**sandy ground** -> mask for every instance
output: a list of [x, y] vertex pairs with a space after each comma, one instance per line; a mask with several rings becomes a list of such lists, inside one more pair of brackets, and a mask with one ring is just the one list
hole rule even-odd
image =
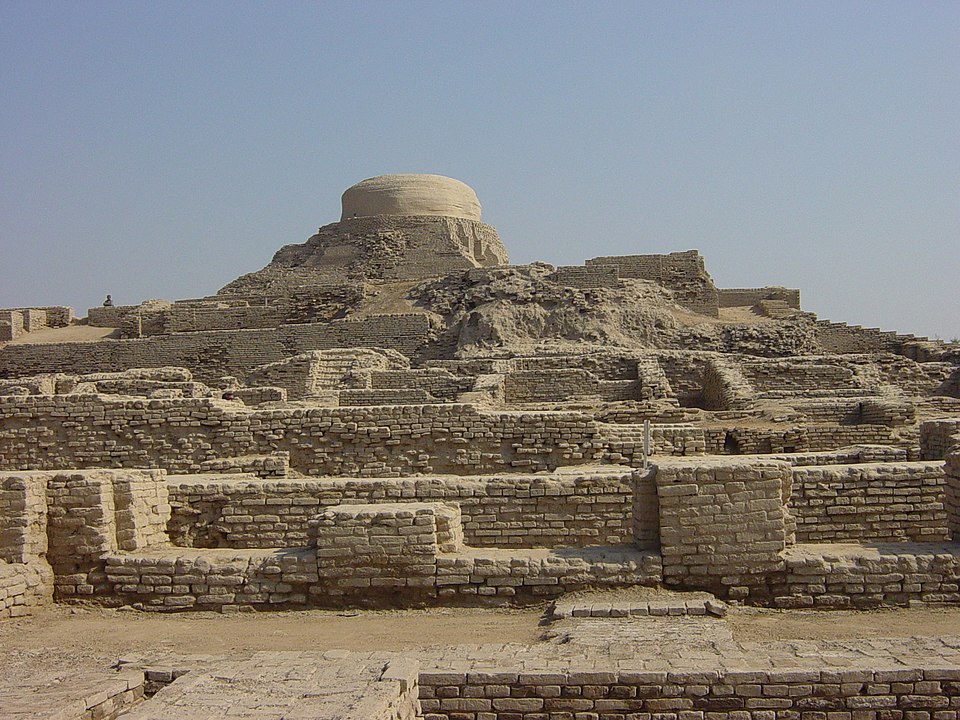
[[[406, 651], [463, 644], [537, 643], [541, 639], [544, 607], [516, 610], [456, 609], [450, 608], [404, 611], [310, 611], [221, 615], [207, 612], [162, 615], [132, 611], [60, 606], [36, 611], [32, 616], [0, 622], [0, 652], [52, 658], [115, 658], [128, 655], [147, 657], [153, 654], [247, 654], [264, 650], [325, 650], [329, 649]], [[933, 608], [851, 612], [779, 611], [735, 607], [726, 619], [737, 641], [867, 638], [960, 635], [960, 608]]]
[[67, 342], [88, 342], [100, 340], [109, 337], [117, 331], [113, 328], [96, 327], [85, 325], [72, 325], [61, 328], [48, 328], [24, 334], [17, 339], [6, 343], [11, 345], [24, 344], [41, 344]]

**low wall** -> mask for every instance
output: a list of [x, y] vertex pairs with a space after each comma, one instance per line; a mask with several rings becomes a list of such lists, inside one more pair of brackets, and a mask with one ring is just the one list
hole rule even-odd
[[783, 568], [783, 561], [780, 555], [792, 537], [792, 521], [784, 508], [792, 486], [791, 468], [786, 462], [754, 459], [746, 461], [708, 459], [657, 465], [655, 475], [660, 507], [660, 531], [664, 581], [666, 585], [688, 589], [708, 589], [724, 597], [762, 599], [769, 595], [768, 583], [771, 575]]
[[109, 470], [73, 471], [65, 472], [0, 472], [0, 501], [5, 507], [0, 528], [0, 557], [30, 564], [45, 556], [56, 576], [57, 596], [90, 595], [107, 589], [102, 571], [104, 554], [113, 551], [133, 551], [167, 542], [165, 525], [170, 509], [166, 501], [166, 487], [161, 471]]
[[580, 398], [595, 397], [603, 401], [626, 401], [640, 398], [640, 383], [634, 380], [601, 380], [591, 372], [574, 368], [567, 369], [543, 369], [532, 371], [509, 372], [504, 378], [504, 401], [509, 404], [516, 404], [542, 402], [562, 402]]
[[460, 509], [466, 545], [478, 547], [530, 548], [573, 547], [634, 543], [640, 547], [657, 547], [659, 529], [656, 492], [650, 473], [612, 470], [604, 472], [555, 476], [516, 475], [482, 478], [422, 478], [398, 480], [371, 480], [339, 479], [267, 481], [220, 476], [170, 477], [168, 485], [172, 515], [168, 526], [173, 543], [180, 546], [233, 548], [306, 547], [309, 540], [309, 523], [318, 513], [341, 504], [421, 502], [455, 503]]
[[631, 719], [644, 720], [792, 720], [860, 719], [921, 720], [953, 718], [960, 691], [960, 671], [953, 667], [922, 669], [902, 666], [888, 669], [853, 669], [849, 668], [761, 670], [757, 669], [681, 671], [647, 670], [526, 671], [507, 667], [468, 672], [422, 671], [419, 676], [420, 704], [426, 720], [564, 720]]
[[564, 286], [582, 289], [607, 288], [615, 289], [622, 285], [617, 266], [559, 266], [552, 275], [548, 276], [550, 280]]
[[289, 452], [290, 467], [310, 476], [396, 477], [420, 474], [474, 475], [501, 472], [533, 472], [596, 462], [602, 458], [604, 445], [596, 422], [579, 412], [480, 412], [472, 406], [459, 404], [262, 410], [247, 408], [228, 401], [195, 398], [146, 400], [109, 396], [0, 396], [0, 469], [27, 468], [45, 470], [102, 467], [160, 467], [177, 473], [200, 472], [203, 463], [212, 459]]
[[773, 605], [780, 608], [869, 609], [884, 606], [906, 606], [911, 602], [960, 603], [960, 546], [953, 543], [890, 543], [865, 546], [856, 544], [796, 545], [784, 552], [784, 574], [775, 579]]
[[425, 314], [371, 316], [358, 320], [340, 320], [322, 324], [286, 325], [276, 328], [182, 333], [124, 340], [104, 340], [95, 342], [10, 345], [0, 349], [0, 379], [54, 372], [78, 374], [121, 371], [126, 369], [176, 366], [189, 368], [198, 380], [212, 382], [225, 375], [243, 377], [255, 367], [314, 350], [350, 347], [371, 347], [393, 349], [412, 357], [428, 339], [429, 321]]
[[943, 464], [935, 462], [885, 463], [794, 468], [792, 472], [792, 490], [787, 509], [796, 521], [796, 542], [801, 543], [840, 542], [852, 541], [859, 542], [934, 542], [948, 540], [947, 513], [944, 503], [945, 482]]
[[18, 617], [29, 614], [32, 608], [49, 603], [52, 597], [52, 574], [48, 568], [38, 562], [30, 563], [10, 563], [0, 560], [0, 618]]
[[721, 288], [717, 290], [719, 307], [754, 306], [762, 300], [777, 300], [785, 302], [789, 307], [800, 310], [800, 291], [796, 289], [790, 289], [778, 286], [771, 286], [758, 288], [739, 288], [733, 289]]
[[143, 309], [139, 306], [134, 305], [128, 306], [113, 305], [91, 308], [87, 310], [87, 324], [94, 327], [120, 328], [129, 317], [136, 314]]

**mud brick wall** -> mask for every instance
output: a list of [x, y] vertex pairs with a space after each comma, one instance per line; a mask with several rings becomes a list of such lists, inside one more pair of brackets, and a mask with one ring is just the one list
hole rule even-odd
[[806, 426], [802, 430], [806, 437], [805, 449], [813, 451], [830, 450], [858, 444], [889, 445], [901, 445], [902, 443], [891, 428], [885, 425], [820, 425], [812, 424]]
[[453, 376], [449, 371], [438, 368], [426, 368], [407, 370], [374, 370], [369, 372], [369, 386], [374, 389], [388, 389], [401, 390], [418, 389], [426, 391], [432, 396], [439, 399], [453, 400], [462, 392], [472, 389], [473, 379]]
[[25, 333], [23, 313], [17, 310], [0, 310], [0, 340], [15, 340]]
[[519, 472], [551, 470], [559, 466], [591, 463], [602, 457], [603, 446], [596, 422], [579, 412], [479, 412], [470, 405], [450, 404], [364, 408], [333, 408], [265, 410], [245, 408], [231, 402], [207, 399], [133, 399], [110, 396], [65, 396], [0, 397], [0, 468], [57, 469], [103, 467], [159, 467], [180, 473], [200, 471], [202, 462], [219, 458], [289, 452], [290, 467], [311, 476], [395, 477], [412, 474], [441, 473], [473, 475], [510, 470]]
[[325, 510], [310, 523], [311, 545], [316, 548], [318, 576], [326, 584], [325, 594], [334, 595], [384, 591], [402, 593], [403, 589], [432, 587], [436, 585], [438, 553], [452, 553], [463, 549], [463, 533], [457, 508], [439, 503], [379, 503], [381, 504], [342, 505]]
[[350, 347], [375, 347], [395, 350], [412, 357], [428, 338], [429, 320], [425, 314], [371, 316], [358, 320], [340, 320], [325, 324], [285, 325], [277, 328], [185, 333], [125, 340], [104, 340], [99, 342], [10, 345], [0, 350], [0, 378], [5, 378], [60, 371], [75, 373], [109, 372], [135, 368], [177, 366], [189, 368], [199, 381], [212, 382], [225, 375], [242, 377], [258, 366], [314, 350]]
[[47, 604], [51, 601], [52, 579], [48, 568], [44, 569], [40, 561], [27, 564], [19, 563], [8, 563], [0, 558], [0, 618], [18, 617], [29, 613], [31, 607]]
[[0, 559], [10, 563], [27, 563], [32, 562], [47, 554], [47, 508], [46, 485], [48, 477], [47, 473], [15, 472], [11, 473], [0, 473]]
[[886, 605], [906, 606], [912, 601], [936, 603], [960, 603], [960, 558], [955, 547], [941, 544], [907, 544], [893, 543], [874, 547], [844, 546], [826, 547], [821, 551], [817, 545], [797, 545], [784, 552], [786, 576], [775, 581], [773, 605], [782, 608], [870, 609]]
[[[364, 606], [387, 607], [410, 601], [433, 603], [477, 602], [478, 597], [493, 604], [536, 602], [570, 592], [596, 587], [655, 586], [663, 579], [658, 553], [621, 549], [602, 551], [585, 549], [551, 553], [544, 551], [504, 553], [474, 549], [464, 553], [437, 553], [435, 575], [421, 574], [423, 585], [411, 584], [400, 588], [384, 581], [383, 592], [372, 592], [374, 577], [386, 580], [392, 576], [387, 567], [346, 568], [345, 574], [319, 578], [317, 553], [312, 549], [206, 550], [171, 548], [131, 554], [106, 554], [104, 572], [109, 600], [152, 610], [212, 609]], [[370, 585], [333, 584], [332, 579], [341, 580], [360, 577], [371, 580]]]
[[951, 535], [951, 539], [956, 540], [960, 539], [960, 447], [947, 455], [944, 463], [945, 481], [945, 492], [944, 499], [945, 507], [948, 517], [948, 527]]
[[640, 399], [639, 382], [630, 380], [614, 381], [602, 381], [593, 373], [580, 369], [568, 368], [566, 369], [543, 369], [508, 373], [504, 379], [504, 398], [507, 403], [561, 402], [576, 398], [594, 396], [605, 401], [616, 401]]
[[719, 307], [754, 306], [762, 300], [779, 300], [784, 302], [791, 308], [800, 309], [800, 290], [776, 286], [769, 287], [728, 289], [724, 288], [717, 290]]
[[718, 358], [713, 358], [705, 365], [703, 379], [703, 389], [701, 399], [701, 407], [719, 410], [727, 410], [746, 409], [752, 407], [755, 403], [755, 391], [741, 371], [726, 359]]
[[590, 289], [603, 287], [615, 289], [621, 286], [618, 268], [613, 266], [586, 266], [558, 266], [553, 274], [547, 278], [561, 285], [583, 289]]
[[949, 454], [960, 447], [960, 419], [949, 419], [947, 420], [938, 420], [925, 422], [920, 425], [920, 455], [923, 460], [942, 460]]
[[796, 521], [796, 539], [797, 543], [856, 542], [935, 542], [949, 539], [946, 508], [944, 503], [945, 483], [943, 464], [937, 462], [889, 463], [793, 468], [793, 485], [788, 508]]
[[89, 308], [87, 314], [87, 324], [96, 327], [100, 327], [119, 328], [132, 315], [136, 314], [141, 311], [139, 306], [127, 306], [116, 305], [112, 306]]
[[657, 547], [659, 532], [656, 490], [650, 473], [613, 471], [599, 474], [550, 476], [516, 475], [486, 478], [424, 478], [396, 480], [358, 480], [344, 479], [267, 481], [213, 476], [171, 477], [168, 484], [172, 512], [169, 528], [172, 541], [179, 546], [248, 548], [308, 545], [308, 522], [323, 510], [340, 504], [419, 502], [442, 502], [458, 504], [467, 545], [513, 548], [572, 547], [634, 543], [639, 547]]
[[166, 526], [170, 511], [165, 480], [162, 471], [116, 471], [93, 470], [48, 474], [46, 485], [48, 546], [47, 557], [56, 575], [56, 589], [59, 596], [100, 594], [109, 589], [103, 572], [103, 558], [108, 552], [133, 551], [167, 543]]
[[[704, 431], [700, 428], [682, 425], [656, 424], [651, 426], [650, 437], [650, 456], [687, 456], [703, 454], [705, 448]], [[643, 425], [606, 424], [601, 426], [605, 449], [604, 460], [609, 463], [629, 465], [633, 467], [643, 467]]]
[[810, 450], [805, 428], [793, 426], [751, 427], [746, 424], [739, 426], [733, 424], [724, 428], [707, 428], [703, 430], [706, 452], [713, 455], [743, 455], [781, 453], [788, 453]]
[[614, 266], [618, 269], [619, 277], [652, 280], [672, 290], [676, 301], [683, 306], [702, 314], [714, 317], [718, 317], [718, 291], [706, 272], [703, 259], [696, 250], [659, 255], [641, 255], [597, 257], [586, 261], [586, 267]]
[[743, 361], [740, 366], [742, 373], [758, 392], [776, 394], [793, 393], [805, 391], [822, 391], [828, 389], [849, 389], [860, 388], [861, 384], [852, 369], [838, 363], [832, 363], [826, 358], [803, 360], [781, 360]]
[[399, 405], [436, 403], [441, 401], [434, 398], [424, 389], [410, 388], [412, 389], [353, 389], [336, 392], [335, 396], [339, 405], [344, 407], [355, 406]]
[[631, 401], [604, 406], [594, 413], [594, 417], [600, 422], [604, 423], [629, 425], [634, 424], [642, 424], [645, 419], [652, 422], [668, 424], [680, 424], [696, 422], [702, 419], [702, 411], [698, 408], [683, 408], [671, 404], [665, 401], [646, 401]]
[[676, 397], [680, 405], [686, 407], [704, 407], [704, 380], [711, 357], [705, 354], [685, 353], [659, 353], [658, 358], [659, 363], [668, 384], [667, 394]]
[[318, 581], [315, 553], [307, 550], [215, 551], [194, 551], [178, 549], [175, 551], [128, 554], [108, 554], [105, 558], [104, 576], [109, 585], [111, 596], [123, 602], [149, 610], [217, 609], [222, 610], [240, 606], [265, 607], [303, 606], [308, 603], [307, 589]]
[[780, 554], [793, 538], [792, 520], [783, 506], [790, 495], [791, 473], [788, 463], [755, 459], [747, 461], [705, 459], [694, 462], [657, 464], [655, 478], [659, 498], [661, 548], [665, 584], [690, 589], [706, 589], [730, 598], [763, 597], [766, 593], [767, 577], [784, 566]]
[[761, 670], [704, 670], [697, 672], [654, 670], [528, 671], [506, 668], [472, 672], [422, 670], [419, 676], [419, 694], [424, 720], [574, 720], [651, 720], [787, 720], [868, 719], [906, 720], [953, 719], [960, 691], [960, 671], [954, 668], [930, 669], [900, 667], [888, 669]]
[[269, 328], [278, 326], [285, 320], [284, 313], [275, 305], [265, 305], [242, 307], [194, 307], [175, 304], [162, 312], [166, 332], [175, 333], [220, 330], [231, 330], [247, 328]]

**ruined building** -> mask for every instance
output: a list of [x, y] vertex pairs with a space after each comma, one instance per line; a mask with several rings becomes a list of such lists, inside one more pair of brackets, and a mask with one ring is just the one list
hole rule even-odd
[[[55, 342], [59, 329], [77, 323], [68, 307], [0, 310], [0, 615], [15, 615], [34, 604], [82, 600], [154, 610], [512, 604], [553, 599], [582, 588], [663, 587], [778, 608], [863, 608], [960, 599], [960, 349], [941, 342], [819, 319], [801, 308], [799, 291], [780, 287], [717, 289], [698, 251], [594, 258], [579, 266], [511, 265], [496, 230], [482, 221], [477, 195], [464, 183], [434, 175], [391, 175], [364, 180], [343, 193], [341, 217], [301, 244], [282, 246], [269, 264], [206, 297], [90, 309], [84, 323], [105, 332], [96, 342]], [[47, 343], [22, 340], [46, 332]]]

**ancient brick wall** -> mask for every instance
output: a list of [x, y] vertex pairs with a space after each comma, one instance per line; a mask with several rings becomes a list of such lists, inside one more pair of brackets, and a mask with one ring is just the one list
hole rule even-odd
[[920, 427], [920, 450], [921, 458], [925, 460], [942, 460], [960, 446], [960, 419], [947, 419], [923, 422]]
[[709, 589], [725, 597], [765, 597], [770, 576], [783, 568], [781, 553], [792, 540], [793, 532], [792, 521], [785, 508], [791, 485], [790, 465], [782, 462], [756, 459], [742, 461], [714, 459], [704, 459], [693, 462], [659, 464], [655, 475], [660, 505], [660, 531], [664, 581], [669, 586]]
[[52, 396], [0, 397], [0, 468], [58, 469], [104, 467], [161, 467], [174, 472], [199, 472], [203, 462], [218, 458], [289, 452], [291, 467], [311, 476], [395, 477], [423, 473], [481, 474], [493, 472], [551, 470], [560, 466], [585, 464], [602, 458], [604, 445], [597, 423], [579, 412], [479, 412], [470, 405], [383, 406], [375, 408], [251, 409], [228, 402], [208, 399], [159, 399], [143, 400], [109, 396]]
[[821, 358], [804, 359], [794, 358], [789, 360], [745, 360], [740, 366], [742, 373], [758, 392], [763, 393], [771, 397], [807, 391], [822, 394], [824, 390], [864, 390], [852, 369], [841, 362]]
[[622, 284], [619, 278], [619, 269], [614, 266], [598, 265], [600, 266], [559, 266], [548, 278], [558, 284], [581, 289], [606, 288], [619, 288]]
[[324, 509], [343, 504], [418, 502], [445, 502], [459, 505], [466, 544], [477, 547], [571, 547], [633, 543], [640, 547], [656, 547], [659, 531], [656, 491], [649, 474], [611, 469], [607, 472], [556, 476], [513, 475], [487, 478], [426, 478], [386, 480], [316, 479], [263, 482], [245, 478], [215, 477], [170, 477], [169, 492], [173, 512], [169, 526], [173, 543], [184, 546], [254, 548], [307, 545], [309, 521]]
[[718, 317], [718, 292], [705, 269], [703, 259], [696, 250], [659, 255], [642, 255], [598, 257], [587, 260], [584, 264], [589, 268], [594, 267], [611, 266], [616, 267], [621, 278], [633, 278], [653, 281], [673, 291], [677, 303], [696, 312], [713, 317]]
[[132, 305], [127, 306], [117, 305], [111, 306], [89, 308], [87, 312], [87, 324], [94, 327], [98, 327], [119, 328], [127, 321], [130, 316], [135, 315], [141, 310], [140, 306]]
[[793, 468], [793, 485], [788, 508], [796, 521], [796, 539], [798, 543], [853, 542], [935, 542], [949, 539], [946, 508], [944, 503], [945, 483], [943, 465], [937, 462], [912, 463], [882, 463]]
[[960, 558], [954, 546], [934, 543], [892, 543], [867, 546], [853, 545], [797, 545], [784, 552], [784, 575], [775, 578], [773, 605], [780, 608], [869, 609], [885, 606], [906, 606], [912, 601], [935, 603], [955, 603], [960, 601]]
[[0, 350], [0, 378], [23, 376], [60, 371], [78, 374], [121, 371], [132, 368], [172, 366], [187, 367], [201, 381], [212, 382], [225, 375], [243, 377], [255, 367], [314, 350], [348, 347], [372, 347], [392, 349], [411, 356], [426, 342], [429, 326], [428, 316], [418, 314], [370, 316], [357, 321], [345, 320], [324, 324], [286, 325], [273, 329], [255, 329], [182, 333], [175, 335], [81, 343], [11, 345]]
[[721, 288], [717, 290], [719, 307], [753, 306], [764, 300], [780, 300], [792, 308], [800, 310], [800, 291], [796, 289], [791, 289], [775, 286], [756, 288], [741, 288], [733, 289]]
[[0, 558], [0, 618], [16, 617], [30, 613], [31, 607], [47, 604], [51, 599], [51, 589], [49, 571], [45, 573], [39, 563], [8, 563]]
[[544, 368], [539, 370], [511, 372], [504, 376], [504, 399], [507, 404], [517, 404], [539, 402], [561, 402], [577, 398], [595, 397], [603, 401], [623, 401], [640, 398], [639, 382], [632, 380], [601, 380], [591, 372], [577, 368], [557, 369]]
[[950, 718], [960, 692], [960, 672], [955, 668], [936, 668], [931, 661], [929, 669], [900, 667], [871, 669], [854, 668], [730, 670], [669, 671], [664, 669], [533, 671], [507, 667], [468, 672], [432, 670], [419, 673], [419, 697], [425, 720], [516, 720], [626, 718], [641, 720], [767, 720], [800, 718], [804, 720], [888, 718], [922, 720], [932, 717]]

